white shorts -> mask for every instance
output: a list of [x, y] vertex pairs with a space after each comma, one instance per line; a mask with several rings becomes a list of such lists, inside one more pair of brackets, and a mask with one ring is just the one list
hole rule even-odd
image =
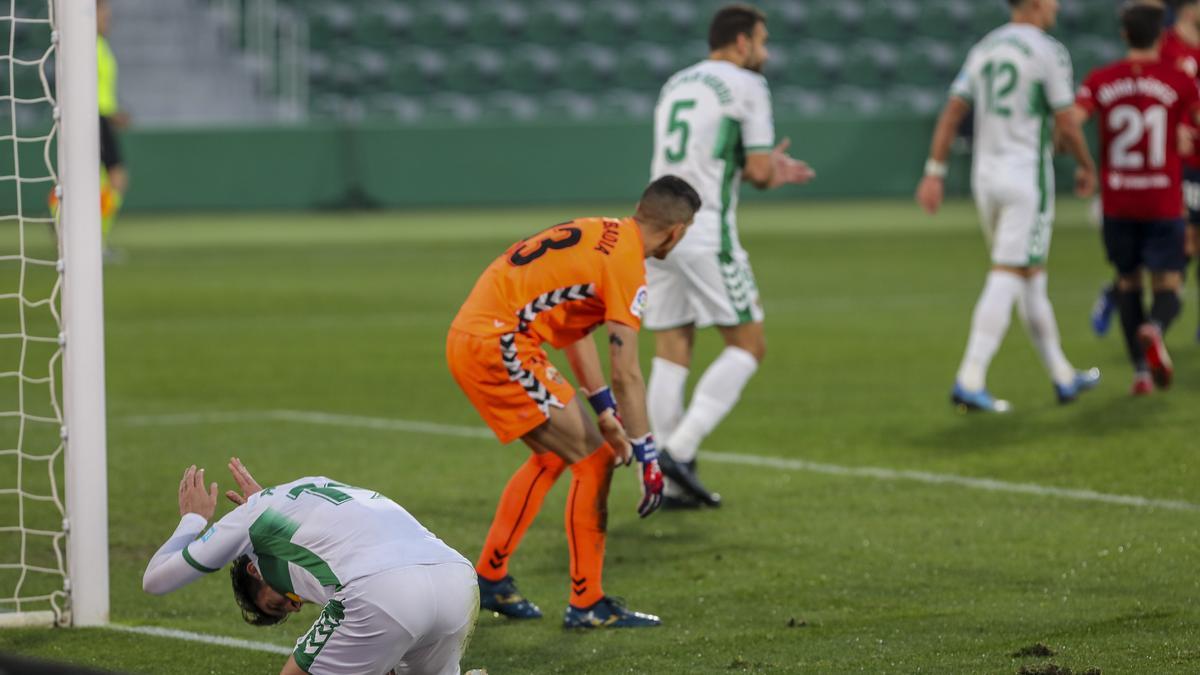
[[712, 326], [732, 326], [763, 321], [764, 314], [748, 255], [744, 250], [736, 250], [726, 255], [708, 251], [674, 250], [663, 260], [647, 259], [648, 302], [642, 325], [649, 330], [662, 330], [691, 325], [701, 328]]
[[459, 664], [475, 625], [479, 604], [477, 577], [474, 568], [465, 562], [400, 567], [350, 582], [328, 603], [307, 634], [297, 641], [293, 656], [302, 670], [313, 675], [384, 675], [394, 669], [396, 674], [456, 675], [460, 673]]
[[973, 191], [984, 235], [994, 264], [1015, 267], [1036, 267], [1046, 264], [1050, 248], [1054, 215], [1054, 195], [1049, 193], [1044, 196], [1035, 185], [1001, 184], [976, 185]]

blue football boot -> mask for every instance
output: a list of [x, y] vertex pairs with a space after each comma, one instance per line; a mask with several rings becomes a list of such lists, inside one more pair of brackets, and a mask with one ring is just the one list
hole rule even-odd
[[480, 605], [482, 609], [489, 610], [513, 619], [534, 619], [542, 617], [542, 612], [535, 604], [523, 597], [517, 589], [512, 576], [506, 576], [498, 581], [490, 581], [479, 575], [478, 579], [480, 598]]
[[620, 601], [609, 596], [605, 596], [589, 608], [581, 609], [569, 605], [565, 613], [563, 623], [564, 628], [628, 628], [653, 627], [661, 625], [660, 617], [627, 609]]
[[1115, 293], [1112, 285], [1107, 285], [1101, 289], [1091, 311], [1090, 322], [1094, 334], [1099, 337], [1105, 336], [1110, 329], [1112, 316], [1116, 313]]
[[1098, 385], [1101, 379], [1099, 368], [1093, 368], [1083, 371], [1077, 371], [1073, 383], [1066, 385], [1054, 384], [1059, 404], [1067, 404], [1076, 400], [1080, 394], [1093, 389]]
[[956, 382], [951, 397], [951, 401], [961, 413], [976, 411], [980, 412], [1003, 413], [1011, 412], [1011, 404], [1007, 401], [994, 399], [986, 389], [975, 391], [968, 391]]

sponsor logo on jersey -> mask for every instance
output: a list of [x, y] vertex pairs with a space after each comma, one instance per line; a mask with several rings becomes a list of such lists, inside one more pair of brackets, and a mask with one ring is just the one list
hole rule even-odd
[[630, 311], [632, 315], [640, 319], [642, 318], [648, 303], [648, 292], [647, 287], [643, 285], [638, 290], [630, 307]]

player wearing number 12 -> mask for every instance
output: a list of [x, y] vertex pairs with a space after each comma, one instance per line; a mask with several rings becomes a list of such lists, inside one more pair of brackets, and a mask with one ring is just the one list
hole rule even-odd
[[1008, 402], [994, 399], [985, 387], [987, 370], [1008, 329], [1014, 304], [1051, 378], [1059, 401], [1066, 404], [1099, 382], [1099, 370], [1077, 372], [1062, 352], [1055, 315], [1047, 293], [1046, 261], [1049, 255], [1054, 208], [1053, 136], [1055, 132], [1078, 163], [1076, 193], [1088, 197], [1095, 187], [1095, 169], [1078, 121], [1072, 112], [1074, 87], [1070, 57], [1065, 48], [1046, 33], [1056, 22], [1059, 0], [1010, 0], [1013, 21], [991, 32], [971, 50], [964, 66], [952, 86], [949, 99], [938, 122], [923, 180], [917, 190], [917, 200], [929, 213], [936, 213], [943, 200], [947, 158], [957, 129], [973, 106], [976, 113], [972, 189], [985, 235], [991, 250], [992, 268], [973, 315], [968, 343], [950, 399], [959, 409], [1001, 412], [1009, 410]]
[[[484, 271], [451, 325], [445, 351], [451, 373], [477, 411], [503, 444], [520, 438], [532, 452], [505, 487], [477, 566], [482, 607], [516, 619], [540, 618], [540, 609], [520, 595], [508, 570], [509, 562], [557, 478], [569, 467], [572, 475], [566, 515], [571, 585], [564, 626], [570, 628], [637, 627], [659, 625], [657, 617], [628, 610], [603, 593], [601, 578], [606, 540], [607, 500], [614, 465], [629, 462], [630, 452], [639, 463], [642, 493], [637, 512], [644, 518], [659, 507], [664, 485], [646, 412], [646, 393], [637, 354], [637, 335], [646, 304], [645, 259], [666, 257], [685, 233], [700, 205], [700, 197], [683, 179], [666, 175], [646, 188], [632, 218], [586, 218], [560, 224], [511, 246]], [[598, 420], [593, 424], [579, 404], [573, 388], [550, 363], [543, 344], [562, 349]], [[612, 389], [607, 386], [592, 332], [603, 323], [609, 336]]]
[[203, 469], [187, 468], [179, 487], [180, 524], [155, 554], [144, 573], [143, 590], [156, 595], [174, 591], [232, 562], [231, 573], [235, 598], [247, 622], [260, 627], [280, 623], [307, 601], [325, 605], [309, 632], [298, 640], [280, 675], [382, 675], [390, 673], [456, 675], [478, 612], [478, 593], [470, 563], [422, 526], [398, 504], [372, 490], [348, 486], [323, 477], [306, 477], [263, 490], [239, 460], [233, 457], [228, 466], [240, 490], [224, 493], [238, 506], [199, 535], [214, 514], [217, 500], [217, 483], [206, 486]]
[[[1180, 291], [1186, 264], [1182, 164], [1178, 149], [1178, 131], [1181, 125], [1195, 122], [1200, 93], [1194, 78], [1178, 68], [1175, 62], [1160, 59], [1159, 46], [1163, 16], [1163, 7], [1144, 2], [1127, 4], [1121, 16], [1124, 37], [1130, 48], [1127, 58], [1091, 72], [1077, 94], [1077, 113], [1081, 120], [1094, 115], [1099, 119], [1102, 164], [1103, 228], [1106, 251], [1117, 272], [1117, 305], [1128, 350], [1135, 372], [1133, 395], [1149, 394], [1155, 385], [1165, 389], [1172, 380], [1172, 364], [1163, 342], [1163, 335], [1181, 311]], [[1153, 303], [1147, 320], [1143, 296], [1143, 270], [1148, 270], [1152, 277]]]

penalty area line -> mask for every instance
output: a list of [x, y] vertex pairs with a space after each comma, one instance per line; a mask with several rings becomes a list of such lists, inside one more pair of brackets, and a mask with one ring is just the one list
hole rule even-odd
[[287, 647], [269, 643], [219, 636], [174, 629], [152, 626], [134, 626], [118, 624], [108, 624], [98, 628], [120, 632], [137, 634], [170, 639], [264, 652], [284, 656], [290, 655], [293, 650]]
[[[836, 476], [892, 481], [916, 482], [931, 485], [948, 485], [991, 492], [1021, 494], [1150, 509], [1158, 509], [1200, 513], [1200, 504], [1185, 501], [1157, 499], [1139, 496], [1104, 493], [1088, 489], [1067, 488], [920, 471], [874, 467], [854, 467], [814, 462], [804, 460], [744, 454], [726, 453], [704, 450], [705, 459], [713, 462]], [[271, 421], [357, 428], [471, 438], [495, 438], [487, 428], [409, 420], [371, 417], [314, 411], [282, 410], [195, 413], [130, 416], [116, 420], [127, 425], [141, 427]]]

